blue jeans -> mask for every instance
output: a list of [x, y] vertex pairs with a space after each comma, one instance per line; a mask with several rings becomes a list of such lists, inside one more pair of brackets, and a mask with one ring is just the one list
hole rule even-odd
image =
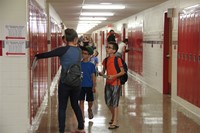
[[84, 129], [84, 125], [82, 113], [78, 103], [78, 99], [80, 94], [81, 88], [82, 87], [73, 88], [66, 85], [60, 82], [59, 81], [58, 92], [58, 103], [59, 101], [58, 113], [59, 129], [60, 133], [64, 133], [65, 128], [66, 112], [67, 105], [68, 101], [69, 96], [70, 97], [71, 105], [75, 113], [78, 123], [78, 129]]

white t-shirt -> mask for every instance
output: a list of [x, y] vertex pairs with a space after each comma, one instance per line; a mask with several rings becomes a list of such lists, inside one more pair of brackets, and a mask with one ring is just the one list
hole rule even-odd
[[122, 54], [123, 52], [124, 46], [125, 46], [127, 45], [123, 42], [120, 42], [118, 45], [118, 51], [116, 51]]

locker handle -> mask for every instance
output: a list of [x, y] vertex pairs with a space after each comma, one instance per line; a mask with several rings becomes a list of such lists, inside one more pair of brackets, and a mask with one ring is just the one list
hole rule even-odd
[[170, 54], [167, 54], [166, 57], [169, 58], [170, 58]]

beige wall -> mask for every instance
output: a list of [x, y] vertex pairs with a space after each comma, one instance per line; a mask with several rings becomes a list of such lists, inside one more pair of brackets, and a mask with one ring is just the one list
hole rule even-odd
[[[29, 99], [28, 101], [29, 95], [29, 77], [27, 48], [25, 51], [26, 55], [22, 56], [6, 56], [5, 51], [7, 50], [3, 49], [3, 56], [0, 56], [0, 112], [0, 133], [8, 133], [15, 132], [26, 133], [28, 128], [29, 122]], [[23, 34], [26, 39], [27, 37], [27, 17], [26, 0], [21, 0], [17, 2], [14, 0], [0, 0], [0, 19], [1, 17], [0, 26], [1, 32], [0, 36], [0, 40], [5, 40], [6, 33], [5, 28], [6, 25], [19, 26], [24, 26]]]

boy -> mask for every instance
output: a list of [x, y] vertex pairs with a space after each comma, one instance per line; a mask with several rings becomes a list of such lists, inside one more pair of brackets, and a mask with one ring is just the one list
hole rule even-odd
[[118, 46], [119, 48], [116, 54], [116, 56], [121, 57], [122, 58], [124, 53], [129, 51], [129, 49], [126, 49], [126, 47], [128, 43], [128, 39], [125, 39], [121, 42], [120, 42]]
[[116, 38], [119, 38], [120, 35], [116, 33], [115, 32], [115, 31], [111, 29], [109, 33], [107, 35], [107, 40], [108, 44], [110, 42], [116, 42]]
[[63, 80], [63, 72], [67, 71], [70, 66], [74, 64], [81, 64], [81, 52], [80, 54], [81, 49], [78, 47], [77, 46], [78, 35], [76, 31], [73, 29], [68, 28], [66, 29], [65, 30], [65, 36], [64, 36], [67, 43], [67, 45], [65, 46], [59, 47], [53, 50], [48, 52], [42, 53], [35, 55], [36, 59], [42, 59], [47, 58], [54, 57], [58, 56], [60, 58], [60, 62], [61, 66], [62, 66], [60, 79], [58, 85], [58, 113], [59, 131], [60, 133], [64, 133], [65, 131], [66, 111], [68, 102], [68, 98], [70, 98], [71, 104], [72, 107], [75, 113], [78, 123], [78, 128], [76, 131], [76, 133], [85, 133], [84, 127], [83, 116], [82, 116], [80, 107], [78, 105], [78, 100], [81, 89], [80, 86], [81, 86], [81, 82], [77, 87], [73, 87], [65, 84]]
[[98, 54], [99, 54], [97, 50], [94, 50], [94, 52], [90, 59], [90, 63], [91, 62], [95, 65], [96, 71], [96, 76], [98, 76], [98, 65], [99, 61], [98, 58]]
[[82, 47], [82, 56], [83, 58], [81, 63], [81, 67], [83, 74], [82, 86], [80, 96], [79, 98], [80, 102], [80, 106], [82, 113], [84, 119], [84, 101], [86, 96], [86, 101], [88, 101], [88, 115], [89, 119], [91, 119], [93, 118], [92, 105], [93, 107], [94, 96], [93, 94], [96, 90], [96, 75], [95, 77], [96, 71], [95, 66], [94, 64], [90, 62], [90, 57], [93, 53], [93, 49], [91, 47], [87, 46], [88, 47]]
[[103, 63], [103, 71], [99, 73], [100, 76], [104, 75], [106, 69], [107, 73], [107, 76], [104, 76], [108, 79], [106, 79], [105, 92], [105, 101], [112, 115], [111, 120], [109, 123], [111, 125], [107, 128], [110, 129], [115, 129], [119, 127], [117, 124], [118, 116], [118, 107], [120, 95], [120, 87], [121, 89], [120, 81], [119, 77], [123, 75], [124, 73], [124, 71], [121, 59], [119, 57], [118, 60], [118, 64], [120, 68], [120, 72], [118, 74], [115, 68], [114, 62], [115, 56], [116, 51], [117, 53], [118, 48], [118, 44], [114, 42], [109, 42], [106, 48], [106, 52], [108, 55], [107, 59], [104, 59], [102, 65]]

